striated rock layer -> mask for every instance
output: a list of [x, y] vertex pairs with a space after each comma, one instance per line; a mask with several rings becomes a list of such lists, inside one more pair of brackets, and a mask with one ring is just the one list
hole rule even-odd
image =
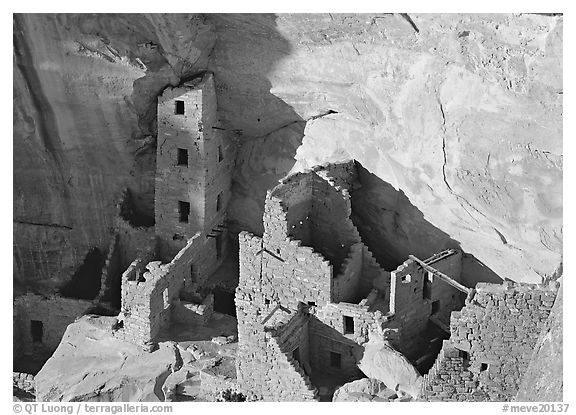
[[[14, 276], [17, 290], [51, 291], [67, 282], [92, 246], [105, 250], [122, 188], [130, 187], [140, 211], [153, 211], [156, 98], [166, 85], [174, 85], [204, 69], [215, 73], [220, 117], [239, 144], [232, 200], [228, 208], [235, 229], [261, 233], [264, 192], [286, 173], [327, 161], [353, 158], [396, 191], [385, 198], [364, 188], [372, 203], [365, 205], [376, 219], [363, 230], [403, 243], [395, 261], [400, 264], [411, 251], [427, 256], [455, 242], [500, 277], [532, 283], [554, 273], [562, 259], [562, 17], [537, 15], [410, 15], [413, 24], [398, 14], [364, 15], [321, 14], [317, 15], [41, 15], [14, 16]], [[430, 232], [413, 224], [414, 211], [405, 216], [405, 205], [413, 205], [424, 222], [439, 232]]]

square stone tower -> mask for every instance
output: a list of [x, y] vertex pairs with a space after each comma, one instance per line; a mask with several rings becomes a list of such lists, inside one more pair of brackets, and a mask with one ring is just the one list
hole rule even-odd
[[224, 256], [226, 246], [226, 207], [230, 197], [231, 173], [234, 160], [232, 147], [224, 129], [218, 127], [217, 104], [213, 76], [210, 72], [174, 88], [168, 87], [158, 99], [158, 132], [155, 203], [155, 216], [156, 234], [160, 237], [161, 254], [162, 258], [172, 258], [197, 232], [202, 233], [205, 262], [197, 271], [203, 275], [214, 269]]

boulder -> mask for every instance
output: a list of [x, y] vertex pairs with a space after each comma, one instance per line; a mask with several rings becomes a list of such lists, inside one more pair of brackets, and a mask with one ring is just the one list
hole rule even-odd
[[336, 390], [333, 397], [333, 402], [353, 402], [382, 401], [388, 401], [388, 397], [392, 398], [397, 396], [393, 391], [389, 390], [384, 383], [376, 379], [364, 378], [346, 384]]
[[365, 345], [365, 349], [363, 357], [358, 366], [365, 375], [383, 382], [389, 389], [406, 394], [416, 398], [420, 395], [420, 391], [422, 379], [421, 375], [402, 353], [399, 352], [385, 342], [371, 340]]

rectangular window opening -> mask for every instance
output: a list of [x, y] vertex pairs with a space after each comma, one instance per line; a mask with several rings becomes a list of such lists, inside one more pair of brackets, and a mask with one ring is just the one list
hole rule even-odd
[[481, 363], [480, 370], [481, 372], [489, 370], [488, 369], [488, 364], [486, 363]]
[[188, 223], [189, 219], [190, 209], [190, 204], [189, 202], [179, 201], [178, 204], [179, 204], [178, 209], [179, 207], [179, 221], [182, 223]]
[[178, 148], [177, 151], [177, 165], [180, 166], [188, 166], [188, 150], [186, 149]]
[[217, 149], [218, 153], [218, 162], [224, 161], [223, 160], [223, 156], [222, 149], [221, 145], [218, 145]]
[[344, 316], [344, 334], [354, 334], [354, 321], [353, 317], [348, 316]]
[[316, 303], [312, 301], [308, 301], [308, 306], [312, 307], [316, 307]]
[[435, 300], [437, 301], [432, 302], [432, 309], [431, 314], [435, 314], [439, 312], [440, 310], [440, 300]]
[[334, 352], [330, 352], [330, 365], [331, 367], [340, 369], [341, 367], [341, 354], [339, 353]]
[[35, 342], [42, 342], [43, 336], [43, 325], [42, 321], [35, 320], [31, 320], [30, 322], [32, 341]]
[[180, 100], [175, 100], [175, 114], [178, 115], [184, 115], [185, 113], [185, 108], [184, 101]]

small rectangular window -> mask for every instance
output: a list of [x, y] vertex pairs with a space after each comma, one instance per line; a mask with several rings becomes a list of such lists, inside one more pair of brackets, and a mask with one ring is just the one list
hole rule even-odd
[[34, 342], [42, 342], [43, 336], [43, 325], [42, 321], [35, 320], [31, 320], [30, 322], [31, 334], [33, 343]]
[[182, 223], [188, 223], [189, 219], [190, 209], [190, 203], [182, 201], [178, 201], [179, 207], [179, 221]]
[[486, 363], [481, 363], [480, 370], [482, 372], [488, 370], [488, 364]]
[[339, 353], [334, 352], [330, 352], [330, 366], [334, 368], [341, 368], [341, 354]]
[[344, 334], [353, 334], [354, 332], [354, 321], [353, 317], [348, 316], [344, 316]]
[[182, 166], [188, 166], [188, 150], [186, 149], [178, 148], [177, 151], [177, 165]]
[[221, 145], [218, 145], [217, 152], [218, 150], [218, 162], [221, 162], [223, 159], [223, 155]]
[[316, 303], [312, 301], [308, 301], [308, 306], [312, 307], [316, 307]]
[[185, 108], [184, 101], [180, 100], [175, 100], [175, 114], [178, 115], [184, 115], [185, 113]]

